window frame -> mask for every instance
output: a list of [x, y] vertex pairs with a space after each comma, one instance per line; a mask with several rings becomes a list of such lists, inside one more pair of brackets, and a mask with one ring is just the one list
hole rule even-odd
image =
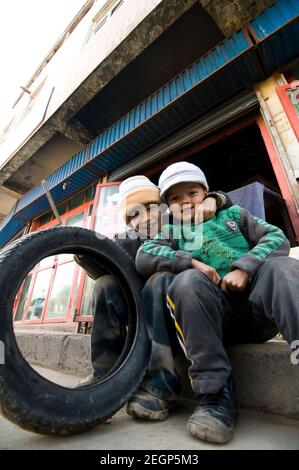
[[276, 91], [281, 103], [288, 118], [292, 128], [297, 138], [299, 143], [299, 116], [297, 115], [292, 103], [286, 91], [286, 90], [291, 89], [298, 86], [298, 94], [299, 92], [299, 79], [287, 84], [276, 88]]
[[90, 35], [88, 40], [94, 37], [102, 28], [102, 27], [108, 23], [110, 19], [119, 9], [124, 3], [125, 0], [110, 0], [110, 2], [109, 2], [105, 5], [96, 13], [92, 19], [92, 23], [91, 28]]
[[[83, 301], [83, 297], [85, 285], [86, 277], [88, 276], [86, 272], [82, 269], [81, 279], [80, 280], [78, 290], [77, 300], [74, 313], [74, 321], [79, 322], [93, 322], [93, 315], [81, 315], [81, 309]], [[119, 186], [122, 182], [108, 182], [104, 183], [99, 183], [97, 186], [94, 202], [93, 212], [90, 225], [90, 229], [94, 231], [96, 221], [97, 211], [100, 199], [100, 194], [102, 189], [109, 186]]]
[[[41, 268], [39, 263], [29, 272], [19, 288], [14, 305], [13, 314], [14, 324], [18, 326], [20, 325], [54, 323], [64, 323], [72, 321], [72, 317], [74, 317], [74, 307], [76, 303], [75, 295], [78, 281], [79, 272], [81, 268], [72, 260], [64, 260], [60, 261], [56, 254], [52, 267], [49, 265], [44, 266]], [[75, 263], [74, 273], [69, 295], [67, 311], [63, 317], [46, 318], [47, 306], [50, 299], [55, 278], [58, 267], [68, 263]], [[31, 301], [33, 291], [38, 273], [52, 268], [53, 270], [47, 290], [46, 298], [43, 307], [41, 318], [32, 320], [27, 320], [28, 309]], [[90, 205], [94, 207], [94, 198], [71, 210], [67, 210], [65, 214], [61, 215], [61, 220], [65, 226], [67, 219], [83, 212], [83, 221], [82, 228], [89, 228], [87, 225], [89, 218]], [[31, 274], [32, 277], [26, 300], [24, 304], [24, 308], [22, 318], [19, 320], [15, 320], [15, 317], [21, 297], [21, 292], [24, 286], [26, 279]], [[56, 218], [43, 225], [36, 224], [31, 231], [32, 232], [53, 227], [58, 223]]]

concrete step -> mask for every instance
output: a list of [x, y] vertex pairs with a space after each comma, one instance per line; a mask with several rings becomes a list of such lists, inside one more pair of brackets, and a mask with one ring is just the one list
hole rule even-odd
[[[187, 421], [194, 407], [194, 403], [184, 401], [171, 414], [167, 421], [159, 422], [136, 421], [127, 415], [125, 408], [116, 413], [107, 423], [100, 425], [85, 433], [69, 437], [42, 436], [25, 431], [0, 417], [0, 449], [53, 450], [82, 450], [93, 449], [98, 451], [117, 450], [182, 450], [186, 451], [191, 450], [199, 451], [204, 450], [299, 450], [299, 421], [271, 414], [246, 410], [241, 411], [240, 420], [236, 427], [234, 440], [224, 446], [208, 444], [200, 441], [188, 434], [186, 427]], [[78, 377], [49, 369], [36, 367], [39, 373], [48, 377], [48, 379], [66, 386], [75, 386]]]
[[[291, 355], [292, 351], [284, 341], [270, 341], [260, 345], [252, 345], [248, 344], [236, 345], [228, 349], [228, 353], [233, 366], [234, 373], [237, 380], [241, 407], [274, 413], [284, 416], [295, 418], [299, 418], [299, 364], [295, 365], [291, 361]], [[25, 357], [30, 363], [74, 374], [80, 377], [86, 376], [91, 372], [90, 353], [90, 335], [59, 333], [52, 333], [20, 331], [16, 333], [19, 346]], [[183, 398], [192, 399], [192, 392], [187, 375], [187, 362], [181, 357], [178, 362], [179, 371], [183, 379]]]

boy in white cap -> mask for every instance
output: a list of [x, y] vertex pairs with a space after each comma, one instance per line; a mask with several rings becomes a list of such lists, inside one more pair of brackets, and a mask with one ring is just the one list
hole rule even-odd
[[238, 408], [235, 383], [232, 374], [231, 366], [224, 347], [224, 343], [245, 342], [265, 342], [280, 331], [289, 344], [299, 337], [299, 262], [289, 257], [289, 242], [280, 229], [252, 216], [249, 212], [236, 205], [218, 212], [215, 217], [200, 224], [196, 224], [197, 206], [201, 204], [208, 190], [207, 180], [200, 168], [187, 162], [180, 162], [170, 166], [161, 174], [159, 182], [161, 198], [166, 201], [176, 222], [163, 227], [161, 232], [152, 240], [146, 241], [139, 249], [136, 259], [137, 270], [149, 276], [158, 271], [166, 271], [176, 274], [168, 289], [167, 296], [168, 306], [176, 328], [178, 339], [190, 363], [189, 374], [195, 397], [200, 403], [188, 421], [187, 427], [190, 433], [200, 439], [218, 443], [228, 442], [233, 437], [233, 429], [238, 417]]
[[[94, 286], [92, 302], [92, 308], [94, 319], [91, 337], [91, 355], [94, 377], [102, 377], [110, 370], [120, 355], [123, 348], [126, 337], [127, 314], [125, 301], [117, 280], [110, 274], [103, 272], [102, 266], [92, 257], [80, 255], [75, 257], [76, 262], [96, 281]], [[115, 242], [127, 252], [134, 261], [138, 249], [145, 239], [153, 238], [161, 228], [161, 201], [159, 188], [146, 177], [141, 175], [137, 175], [126, 179], [119, 186], [119, 208], [120, 214], [127, 224], [127, 232], [115, 235]], [[155, 298], [155, 314], [161, 317], [161, 310], [165, 311], [165, 289], [167, 290], [167, 281], [170, 277], [168, 272], [161, 275], [157, 275], [147, 282], [147, 294], [150, 298], [153, 290]], [[215, 214], [217, 205], [219, 209], [231, 205], [231, 200], [222, 193], [211, 193], [211, 197], [206, 198], [204, 205], [205, 218], [209, 218]], [[166, 370], [165, 375], [170, 387], [177, 388], [175, 370]], [[160, 324], [160, 334], [164, 335], [164, 344], [169, 342], [167, 335]], [[141, 276], [144, 285], [147, 276]], [[162, 366], [161, 374], [165, 373]]]

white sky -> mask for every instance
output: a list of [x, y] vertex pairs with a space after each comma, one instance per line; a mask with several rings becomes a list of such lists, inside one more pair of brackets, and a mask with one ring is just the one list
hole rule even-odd
[[0, 85], [0, 132], [5, 125], [11, 112], [11, 108], [21, 91], [19, 86], [25, 86], [43, 59], [79, 10], [85, 4], [87, 0], [2, 0], [0, 14], [0, 62], [1, 66]]

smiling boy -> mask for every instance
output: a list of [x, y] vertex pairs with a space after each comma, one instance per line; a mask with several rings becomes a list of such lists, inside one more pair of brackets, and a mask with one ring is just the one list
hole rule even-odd
[[225, 350], [224, 343], [245, 342], [263, 342], [273, 337], [280, 331], [289, 344], [299, 337], [299, 262], [289, 257], [289, 242], [280, 229], [254, 217], [246, 210], [236, 206], [220, 211], [211, 219], [199, 224], [197, 220], [197, 208], [202, 202], [208, 190], [207, 179], [199, 167], [186, 162], [179, 162], [168, 167], [161, 175], [159, 182], [161, 199], [166, 200], [175, 222], [164, 227], [154, 240], [145, 242], [139, 249], [136, 259], [137, 270], [151, 276], [154, 272], [168, 271], [177, 273], [170, 285], [167, 294], [168, 307], [176, 328], [179, 341], [190, 363], [189, 374], [195, 397], [199, 404], [188, 421], [187, 428], [191, 434], [202, 440], [219, 443], [226, 443], [232, 438], [234, 426], [238, 418], [238, 403], [231, 365]]

